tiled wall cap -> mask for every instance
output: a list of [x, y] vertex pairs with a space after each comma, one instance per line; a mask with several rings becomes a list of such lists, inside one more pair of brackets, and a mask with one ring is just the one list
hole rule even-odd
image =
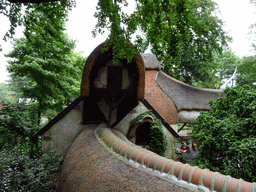
[[151, 155], [153, 154], [149, 153], [145, 155], [142, 159], [140, 163], [143, 165], [146, 158], [146, 157]]
[[[131, 159], [134, 160], [136, 163], [138, 159], [141, 154], [146, 153], [142, 151], [137, 153], [136, 153], [134, 157], [134, 159], [132, 155]], [[137, 155], [136, 156], [136, 154], [137, 154]]]
[[252, 191], [255, 192], [256, 190], [256, 183], [255, 181], [252, 185]]
[[129, 146], [128, 144], [125, 144], [121, 146], [116, 152], [120, 154], [121, 155], [123, 150], [126, 148], [130, 147]]
[[174, 171], [176, 164], [181, 163], [179, 162], [175, 162], [168, 173], [169, 174], [174, 175]]
[[125, 141], [116, 136], [111, 130], [101, 127], [95, 129], [95, 133], [99, 137], [111, 148], [120, 155], [124, 156], [127, 160], [131, 159], [138, 163], [144, 164], [148, 167], [159, 170], [160, 172], [164, 172], [176, 176], [179, 180], [183, 180], [196, 185], [201, 185], [209, 188], [210, 191], [225, 191], [229, 192], [234, 191], [240, 192], [241, 191], [245, 191], [256, 192], [256, 182], [252, 183], [244, 181], [241, 179], [236, 179], [229, 176], [226, 176], [219, 173], [210, 171], [207, 169], [201, 169], [196, 166], [194, 167], [188, 164], [184, 164], [180, 162], [176, 162], [172, 160], [162, 157], [154, 153]]
[[117, 140], [113, 141], [114, 142], [110, 145], [110, 149], [111, 147], [114, 151], [114, 148], [120, 145], [122, 143], [120, 141]]
[[181, 180], [185, 169], [187, 165], [188, 166], [190, 164], [184, 164], [180, 171], [180, 173], [178, 177], [179, 180]]
[[130, 154], [136, 152], [138, 150], [135, 148], [131, 148], [128, 150], [127, 151], [124, 155], [125, 158], [130, 159], [128, 158], [128, 154]]
[[203, 181], [204, 175], [206, 171], [210, 171], [208, 169], [204, 169], [201, 173], [201, 175], [199, 179], [199, 185], [203, 185]]
[[225, 177], [224, 184], [222, 190], [222, 191], [226, 191], [227, 185], [228, 182], [231, 176], [230, 177], [229, 175]]
[[236, 190], [237, 192], [241, 192], [242, 185], [243, 179], [239, 179], [239, 181], [237, 185]]
[[188, 177], [188, 183], [191, 183], [192, 175], [193, 175], [193, 171], [197, 168], [199, 167], [195, 166], [191, 169], [191, 170]]
[[[152, 168], [153, 168], [156, 162], [157, 161], [162, 158], [156, 155], [153, 155], [155, 156], [151, 158], [147, 164], [147, 167]], [[151, 165], [152, 163], [152, 167]]]
[[155, 170], [159, 162], [163, 160], [164, 158], [165, 157], [160, 157], [155, 163], [153, 169], [154, 170]]
[[116, 148], [113, 148], [114, 151], [118, 152], [121, 147], [125, 146], [125, 143], [123, 143], [119, 144]]
[[138, 155], [135, 160], [136, 162], [141, 163], [143, 158], [144, 158], [145, 154], [146, 155], [150, 153], [143, 151], [142, 153], [138, 154]]
[[210, 190], [213, 190], [214, 188], [216, 176], [217, 175], [220, 173], [216, 172], [215, 172], [212, 178], [212, 180], [210, 186]]

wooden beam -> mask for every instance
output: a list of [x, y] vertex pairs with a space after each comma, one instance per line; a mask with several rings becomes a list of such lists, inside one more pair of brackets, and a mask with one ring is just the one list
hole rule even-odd
[[156, 117], [161, 120], [162, 123], [174, 137], [178, 138], [180, 137], [172, 127], [165, 121], [162, 117], [150, 104], [145, 98], [142, 102], [149, 110], [151, 110]]

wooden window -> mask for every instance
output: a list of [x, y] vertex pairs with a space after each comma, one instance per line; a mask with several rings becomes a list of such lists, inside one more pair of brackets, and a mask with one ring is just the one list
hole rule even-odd
[[121, 90], [122, 84], [122, 67], [112, 66], [108, 66], [108, 74], [107, 85], [107, 89]]

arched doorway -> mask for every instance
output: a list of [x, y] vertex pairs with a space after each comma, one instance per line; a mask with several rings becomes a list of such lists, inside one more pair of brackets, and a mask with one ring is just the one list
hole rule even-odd
[[152, 123], [148, 122], [143, 122], [145, 123], [140, 124], [136, 130], [135, 137], [135, 144], [138, 145], [149, 145], [151, 139], [150, 136], [150, 124]]

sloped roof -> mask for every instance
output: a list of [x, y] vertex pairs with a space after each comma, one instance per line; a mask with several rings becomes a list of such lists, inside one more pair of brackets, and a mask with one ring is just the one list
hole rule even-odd
[[[207, 110], [210, 108], [208, 102], [211, 100], [215, 100], [219, 97], [222, 92], [221, 90], [200, 88], [189, 85], [173, 78], [161, 71], [161, 63], [157, 59], [155, 55], [150, 51], [141, 54], [145, 64], [146, 73], [145, 71], [145, 98], [154, 108], [158, 113], [164, 117], [169, 124], [176, 124], [179, 122], [187, 122], [195, 117], [196, 111]], [[179, 115], [179, 111], [187, 111], [186, 115], [186, 119], [182, 118], [181, 119], [178, 117], [184, 117]], [[188, 113], [188, 111], [195, 111], [192, 113]]]
[[211, 89], [201, 88], [192, 86], [175, 79], [169, 76], [162, 72], [159, 72], [156, 76], [155, 78], [158, 85], [166, 94], [169, 97], [173, 100], [176, 106], [178, 111], [185, 110], [207, 110], [211, 107], [207, 104], [211, 100], [215, 100], [219, 97], [222, 92], [221, 90]]

